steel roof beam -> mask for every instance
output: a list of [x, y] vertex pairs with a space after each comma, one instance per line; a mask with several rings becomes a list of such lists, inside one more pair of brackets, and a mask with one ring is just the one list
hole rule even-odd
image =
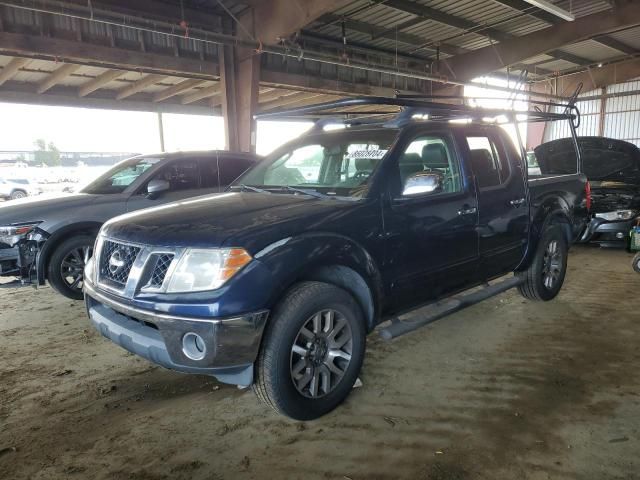
[[197, 103], [189, 105], [184, 105], [169, 102], [153, 103], [150, 95], [142, 93], [134, 100], [126, 99], [121, 101], [115, 100], [115, 92], [110, 90], [97, 90], [94, 95], [86, 97], [77, 97], [77, 88], [58, 85], [43, 94], [37, 94], [31, 85], [21, 82], [9, 81], [0, 88], [0, 102], [41, 105], [123, 110], [206, 115], [216, 115], [221, 113], [208, 105]]
[[[429, 63], [433, 60], [428, 57], [419, 55], [403, 53], [403, 52], [384, 48], [374, 47], [362, 42], [358, 42], [347, 39], [347, 44], [345, 45], [342, 38], [315, 32], [308, 30], [302, 30], [299, 36], [302, 40], [309, 41], [309, 43], [313, 43], [342, 50], [347, 49], [354, 51], [361, 54], [378, 56], [382, 58], [395, 60], [397, 58], [411, 62], [416, 62]], [[456, 49], [456, 54], [463, 53], [460, 49]]]
[[603, 45], [608, 47], [619, 51], [624, 53], [628, 55], [634, 55], [639, 53], [638, 49], [628, 45], [610, 36], [605, 35], [603, 36], [598, 36], [593, 38], [593, 40]]
[[122, 100], [126, 98], [142, 91], [148, 87], [158, 83], [167, 78], [167, 76], [163, 75], [154, 74], [150, 74], [146, 76], [128, 86], [125, 87], [119, 91], [116, 97], [117, 100]]
[[211, 86], [203, 88], [192, 93], [184, 96], [181, 101], [182, 105], [190, 104], [202, 99], [212, 97], [221, 93], [221, 86], [218, 84], [216, 84]]
[[39, 83], [36, 89], [37, 93], [41, 94], [58, 84], [63, 80], [81, 68], [81, 65], [75, 64], [64, 64], [51, 73], [49, 76]]
[[[502, 42], [508, 42], [519, 37], [492, 27], [488, 27], [454, 15], [448, 14], [433, 8], [412, 1], [404, 0], [388, 0], [383, 4], [397, 10], [415, 15], [425, 20], [430, 20], [495, 40]], [[559, 59], [565, 60], [578, 65], [587, 65], [593, 62], [588, 59], [557, 50], [547, 52], [549, 55]]]
[[296, 0], [293, 5], [290, 0], [263, 0], [252, 3], [255, 18], [260, 20], [254, 23], [254, 35], [257, 40], [270, 44], [277, 43], [280, 39], [288, 37], [325, 14], [335, 11], [348, 4], [352, 0]]
[[[384, 38], [400, 42], [415, 47], [425, 43], [425, 39], [416, 35], [400, 32], [402, 31], [395, 32], [395, 30], [387, 29], [361, 21], [347, 18], [345, 21], [346, 28], [351, 30], [371, 36], [373, 38]], [[444, 43], [440, 45], [440, 51], [449, 55], [457, 55], [468, 51], [459, 47]], [[325, 14], [318, 20], [325, 24], [332, 24], [342, 22], [342, 17], [334, 14]], [[425, 46], [424, 49], [435, 52], [436, 46]]]
[[555, 86], [559, 94], [572, 92], [581, 82], [583, 85], [583, 92], [605, 87], [612, 84], [621, 83], [635, 78], [640, 77], [640, 59], [634, 59], [629, 61], [609, 64], [599, 68], [592, 68], [579, 72], [555, 78], [551, 78], [534, 83], [534, 90], [539, 92], [544, 91], [544, 87], [550, 83]]
[[25, 66], [29, 61], [29, 59], [21, 58], [13, 58], [8, 64], [4, 66], [0, 73], [0, 86], [15, 76], [21, 68]]
[[453, 73], [453, 78], [457, 81], [468, 81], [500, 69], [523, 61], [534, 56], [550, 52], [564, 45], [578, 42], [613, 31], [634, 26], [640, 24], [640, 10], [633, 1], [609, 12], [601, 12], [581, 17], [575, 21], [556, 25], [522, 36], [513, 38], [508, 42], [501, 43], [481, 48], [445, 61]]
[[[565, 21], [557, 16], [543, 10], [534, 7], [523, 0], [494, 0], [496, 2], [537, 19], [553, 25], [565, 23]], [[594, 37], [593, 40], [601, 44], [627, 54], [633, 54], [638, 53], [636, 49], [619, 41], [612, 37], [605, 35], [602, 36]]]
[[185, 77], [192, 76], [201, 78], [211, 77], [219, 75], [218, 65], [213, 62], [153, 53], [136, 51], [63, 39], [5, 32], [0, 32], [0, 52], [4, 54], [55, 60], [60, 59], [74, 60], [85, 64], [94, 66], [115, 67], [151, 73], [160, 73]]
[[80, 86], [78, 90], [78, 94], [80, 97], [84, 97], [101, 88], [112, 81], [123, 75], [126, 71], [111, 69], [107, 70], [91, 80]]
[[260, 111], [268, 111], [277, 108], [289, 105], [297, 105], [301, 103], [304, 104], [316, 103], [315, 100], [326, 96], [322, 94], [313, 94], [305, 92], [301, 92], [296, 94], [285, 97], [281, 99], [276, 100], [262, 104], [260, 104]]
[[152, 99], [154, 103], [162, 101], [185, 92], [193, 88], [201, 85], [205, 83], [205, 81], [197, 79], [187, 79], [171, 87], [169, 87], [155, 94]]

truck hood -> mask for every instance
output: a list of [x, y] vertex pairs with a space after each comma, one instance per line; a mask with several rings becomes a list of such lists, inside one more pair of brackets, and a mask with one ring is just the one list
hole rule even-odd
[[85, 207], [93, 203], [97, 200], [98, 196], [86, 194], [66, 194], [64, 195], [45, 195], [34, 198], [27, 197], [23, 199], [16, 200], [0, 203], [0, 225], [8, 225], [16, 223], [20, 223], [37, 222], [42, 221], [52, 216], [60, 216], [62, 213], [66, 215], [71, 215], [70, 209], [78, 207]]
[[202, 248], [224, 246], [240, 246], [254, 251], [262, 246], [301, 232], [311, 227], [318, 228], [335, 214], [351, 208], [359, 202], [354, 202], [331, 199], [319, 199], [301, 195], [229, 192], [199, 197], [119, 216], [106, 223], [102, 231], [108, 237], [138, 244], [168, 247], [189, 247]]
[[592, 211], [595, 213], [601, 213], [627, 209], [640, 209], [640, 185], [632, 184], [623, 182], [605, 181], [590, 181], [591, 187], [593, 203]]

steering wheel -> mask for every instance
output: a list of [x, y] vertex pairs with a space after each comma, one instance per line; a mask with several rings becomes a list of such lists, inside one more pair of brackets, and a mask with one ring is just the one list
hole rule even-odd
[[370, 176], [372, 172], [363, 170], [359, 171], [358, 171], [354, 174], [353, 179], [362, 181], [367, 180]]

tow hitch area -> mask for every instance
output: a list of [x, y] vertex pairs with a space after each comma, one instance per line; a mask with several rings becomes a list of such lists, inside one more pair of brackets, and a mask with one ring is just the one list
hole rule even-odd
[[478, 289], [473, 289], [468, 293], [460, 294], [440, 301], [418, 310], [426, 313], [402, 319], [394, 318], [390, 320], [390, 325], [380, 329], [379, 333], [382, 338], [387, 341], [425, 326], [456, 312], [459, 311], [518, 286], [522, 284], [523, 280], [515, 276], [493, 284], [488, 284]]

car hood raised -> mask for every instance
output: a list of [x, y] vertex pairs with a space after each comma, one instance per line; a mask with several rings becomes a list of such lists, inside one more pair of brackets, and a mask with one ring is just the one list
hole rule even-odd
[[314, 198], [303, 195], [229, 192], [190, 199], [132, 213], [114, 218], [105, 225], [101, 233], [108, 237], [137, 244], [168, 247], [189, 247], [202, 248], [224, 246], [258, 247], [319, 225], [352, 206], [354, 202]]

